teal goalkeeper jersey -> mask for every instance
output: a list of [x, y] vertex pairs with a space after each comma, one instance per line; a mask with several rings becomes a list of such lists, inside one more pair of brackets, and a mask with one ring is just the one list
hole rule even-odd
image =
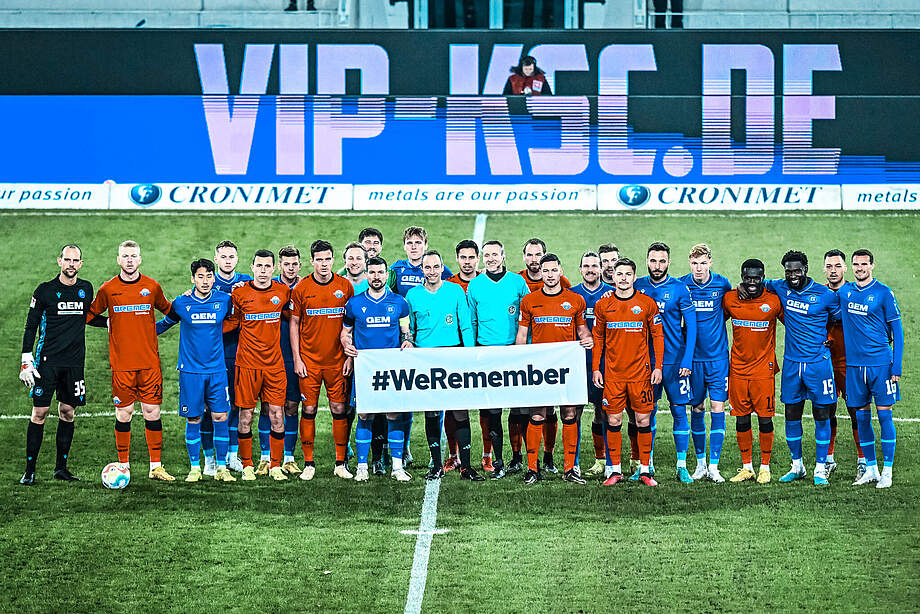
[[518, 328], [520, 302], [523, 297], [529, 294], [529, 289], [523, 277], [508, 270], [498, 282], [493, 281], [486, 273], [479, 274], [468, 284], [467, 295], [471, 312], [473, 329], [477, 344], [485, 346], [510, 345], [514, 343]]
[[462, 345], [471, 346], [475, 345], [471, 323], [471, 317], [466, 295], [461, 286], [444, 281], [439, 289], [434, 292], [429, 291], [423, 284], [410, 288], [406, 295], [410, 308], [410, 324], [415, 336], [415, 345], [420, 348], [447, 347]]

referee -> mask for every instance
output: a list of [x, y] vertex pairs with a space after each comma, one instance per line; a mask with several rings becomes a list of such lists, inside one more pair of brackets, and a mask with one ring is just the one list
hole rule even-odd
[[[86, 280], [78, 279], [77, 275], [83, 263], [81, 250], [76, 244], [63, 246], [58, 262], [60, 274], [51, 280], [40, 284], [33, 293], [24, 331], [22, 351], [22, 363], [19, 379], [24, 385], [29, 386], [33, 407], [26, 438], [26, 469], [19, 483], [32, 486], [35, 482], [36, 461], [43, 437], [44, 423], [50, 407], [52, 396], [56, 393], [58, 401], [59, 420], [56, 438], [57, 456], [53, 478], [67, 482], [79, 480], [67, 469], [67, 459], [73, 438], [75, 406], [84, 406], [86, 393], [84, 373], [86, 315], [93, 300], [93, 286]], [[92, 325], [105, 326], [106, 317], [93, 319]], [[35, 345], [35, 356], [31, 353]]]

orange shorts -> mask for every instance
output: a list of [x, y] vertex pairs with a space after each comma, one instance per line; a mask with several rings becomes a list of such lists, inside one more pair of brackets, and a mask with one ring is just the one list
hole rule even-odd
[[345, 384], [345, 378], [342, 373], [342, 366], [323, 368], [307, 365], [307, 376], [300, 379], [299, 385], [301, 394], [301, 398], [304, 405], [314, 407], [318, 405], [321, 387], [325, 385], [328, 399], [330, 403], [338, 403], [342, 404], [346, 403]]
[[256, 407], [258, 400], [273, 406], [284, 406], [286, 394], [286, 372], [283, 366], [273, 369], [253, 369], [236, 365], [235, 370], [235, 403], [237, 407], [244, 409], [252, 409]]
[[636, 413], [649, 414], [653, 411], [653, 391], [650, 381], [639, 381], [631, 382], [613, 381], [605, 378], [602, 401], [605, 412], [610, 413], [620, 413], [625, 410], [628, 404], [631, 410]]
[[112, 371], [112, 380], [113, 402], [116, 407], [124, 407], [129, 406], [138, 401], [145, 404], [158, 405], [162, 404], [162, 376], [159, 364], [155, 368], [129, 371]]
[[755, 413], [760, 417], [773, 417], [775, 413], [775, 382], [773, 378], [758, 380], [730, 379], [729, 384], [729, 400], [731, 407], [730, 416], [745, 416]]

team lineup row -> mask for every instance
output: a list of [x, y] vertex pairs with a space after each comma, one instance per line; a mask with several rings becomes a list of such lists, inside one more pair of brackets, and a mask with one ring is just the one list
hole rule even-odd
[[[539, 238], [527, 241], [523, 250], [525, 268], [518, 273], [507, 271], [502, 243], [462, 241], [455, 247], [459, 272], [453, 275], [438, 252], [428, 250], [426, 230], [409, 226], [402, 236], [406, 257], [389, 266], [381, 256], [383, 233], [370, 227], [344, 249], [345, 268], [334, 274], [334, 246], [320, 239], [310, 246], [311, 275], [300, 277], [301, 255], [295, 247], [254, 252], [250, 276], [236, 272], [239, 251], [230, 240], [217, 245], [214, 261], [199, 258], [189, 266], [193, 288], [170, 303], [157, 282], [141, 273], [139, 244], [127, 240], [118, 247], [119, 273], [94, 292], [91, 283], [78, 278], [83, 256], [75, 244], [62, 248], [59, 275], [35, 289], [26, 322], [20, 380], [31, 388], [33, 410], [27, 433], [24, 484], [33, 484], [45, 418], [55, 393], [60, 404], [55, 479], [74, 480], [67, 466], [75, 408], [85, 404], [85, 324], [108, 328], [118, 462], [128, 471], [132, 415], [137, 402], [143, 412], [152, 479], [174, 481], [162, 465], [162, 386], [157, 337], [179, 323], [179, 413], [186, 419], [185, 439], [191, 464], [187, 482], [212, 474], [218, 481], [235, 481], [231, 469], [249, 481], [264, 473], [277, 480], [313, 478], [315, 424], [321, 389], [325, 387], [332, 415], [336, 476], [361, 481], [382, 473], [388, 456], [395, 480], [409, 481], [411, 413], [362, 414], [351, 381], [352, 360], [363, 349], [497, 345], [576, 341], [585, 347], [596, 463], [582, 475], [579, 465], [581, 406], [543, 407], [511, 408], [507, 421], [512, 459], [504, 465], [502, 409], [480, 410], [483, 445], [482, 467], [493, 480], [522, 471], [527, 485], [556, 470], [553, 454], [561, 417], [565, 481], [584, 485], [586, 477], [602, 477], [606, 486], [625, 479], [620, 462], [622, 413], [627, 412], [631, 479], [655, 486], [653, 459], [657, 401], [666, 393], [674, 423], [677, 480], [723, 482], [718, 466], [724, 439], [726, 401], [734, 417], [743, 466], [730, 481], [771, 481], [775, 375], [781, 372], [781, 397], [792, 467], [779, 481], [791, 482], [807, 476], [802, 455], [802, 416], [806, 400], [813, 404], [816, 448], [815, 485], [825, 486], [835, 465], [837, 395], [845, 397], [859, 456], [855, 484], [891, 485], [895, 440], [892, 406], [898, 399], [904, 336], [893, 291], [873, 278], [874, 260], [869, 250], [856, 250], [851, 257], [855, 282], [845, 282], [846, 255], [835, 249], [824, 255], [825, 286], [808, 277], [808, 256], [792, 250], [783, 257], [784, 279], [767, 280], [763, 261], [745, 260], [737, 287], [711, 269], [712, 253], [704, 243], [689, 250], [690, 275], [670, 277], [670, 248], [662, 242], [649, 245], [646, 257], [648, 275], [637, 279], [637, 264], [609, 244], [581, 256], [581, 282], [573, 288], [558, 259]], [[471, 431], [468, 411], [425, 412], [425, 431], [431, 458], [426, 479], [438, 479], [455, 467], [463, 480], [485, 480], [471, 465]], [[879, 471], [869, 407], [875, 398], [884, 463]], [[754, 474], [751, 414], [757, 414], [761, 459], [759, 473]], [[775, 357], [776, 320], [787, 330], [782, 369]], [[252, 421], [259, 405], [259, 468], [253, 462]], [[686, 458], [691, 438], [698, 463], [693, 475], [688, 472]], [[711, 415], [708, 463], [704, 406], [708, 396]], [[446, 431], [450, 457], [443, 463], [439, 441]], [[298, 434], [303, 452], [303, 470], [293, 458]], [[354, 420], [356, 468], [348, 468]], [[733, 327], [730, 349], [725, 320]], [[166, 316], [157, 323], [154, 308]]]

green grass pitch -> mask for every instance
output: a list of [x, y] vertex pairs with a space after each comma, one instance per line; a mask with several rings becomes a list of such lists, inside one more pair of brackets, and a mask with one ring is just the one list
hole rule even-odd
[[[322, 237], [340, 248], [366, 226], [380, 227], [385, 236], [384, 255], [390, 262], [402, 256], [401, 230], [409, 224], [427, 227], [431, 243], [453, 265], [453, 245], [473, 234], [474, 214], [349, 214], [337, 215], [208, 215], [202, 214], [0, 215], [0, 254], [6, 285], [0, 297], [0, 361], [7, 374], [0, 389], [0, 587], [6, 612], [401, 612], [405, 608], [416, 538], [400, 531], [418, 529], [425, 485], [419, 474], [407, 485], [380, 478], [362, 486], [332, 478], [332, 433], [327, 415], [318, 419], [317, 476], [313, 482], [164, 484], [147, 481], [143, 428], [135, 421], [132, 449], [136, 479], [125, 492], [106, 492], [99, 483], [99, 469], [115, 458], [112, 417], [78, 417], [70, 466], [84, 481], [66, 485], [52, 480], [56, 419], [47, 420], [36, 488], [21, 488], [26, 424], [30, 403], [16, 377], [23, 325], [32, 289], [55, 274], [59, 245], [76, 240], [84, 249], [83, 276], [98, 286], [116, 273], [115, 246], [128, 237], [141, 242], [144, 272], [159, 280], [170, 297], [188, 288], [188, 262], [212, 254], [215, 243], [228, 237], [239, 244], [244, 267], [254, 250], [294, 243], [306, 252], [311, 241]], [[789, 462], [781, 416], [776, 421], [772, 484], [678, 484], [673, 477], [674, 450], [668, 412], [660, 413], [656, 453], [660, 488], [573, 486], [556, 479], [526, 488], [518, 477], [471, 485], [450, 474], [441, 485], [436, 526], [449, 532], [433, 535], [422, 612], [795, 611], [916, 611], [920, 603], [919, 422], [899, 422], [894, 487], [888, 491], [850, 487], [856, 458], [847, 420], [841, 420], [836, 453], [840, 466], [829, 489], [817, 490], [807, 481], [786, 486], [775, 483]], [[580, 253], [611, 241], [642, 264], [647, 244], [660, 239], [672, 245], [672, 274], [688, 272], [686, 254], [692, 243], [707, 242], [714, 248], [714, 268], [736, 283], [740, 264], [748, 256], [764, 259], [770, 276], [780, 276], [779, 258], [786, 249], [802, 249], [812, 258], [812, 276], [823, 282], [822, 255], [828, 249], [869, 247], [876, 255], [876, 277], [894, 288], [904, 314], [907, 347], [899, 417], [920, 418], [920, 368], [912, 345], [920, 334], [917, 225], [914, 217], [883, 214], [667, 215], [665, 214], [489, 214], [485, 236], [505, 242], [510, 270], [521, 269], [521, 244], [538, 235], [558, 254], [575, 284]], [[188, 466], [177, 409], [176, 336], [171, 332], [160, 342], [166, 392], [164, 406], [165, 466], [182, 479]], [[106, 343], [102, 330], [87, 329], [87, 413], [111, 412]], [[740, 464], [731, 418], [720, 468], [729, 477]], [[416, 459], [427, 459], [422, 423], [416, 420], [412, 445]], [[592, 451], [588, 415], [583, 422], [582, 466], [589, 466]], [[806, 463], [814, 461], [813, 422], [805, 421]], [[474, 460], [479, 452], [478, 426], [474, 426]]]

